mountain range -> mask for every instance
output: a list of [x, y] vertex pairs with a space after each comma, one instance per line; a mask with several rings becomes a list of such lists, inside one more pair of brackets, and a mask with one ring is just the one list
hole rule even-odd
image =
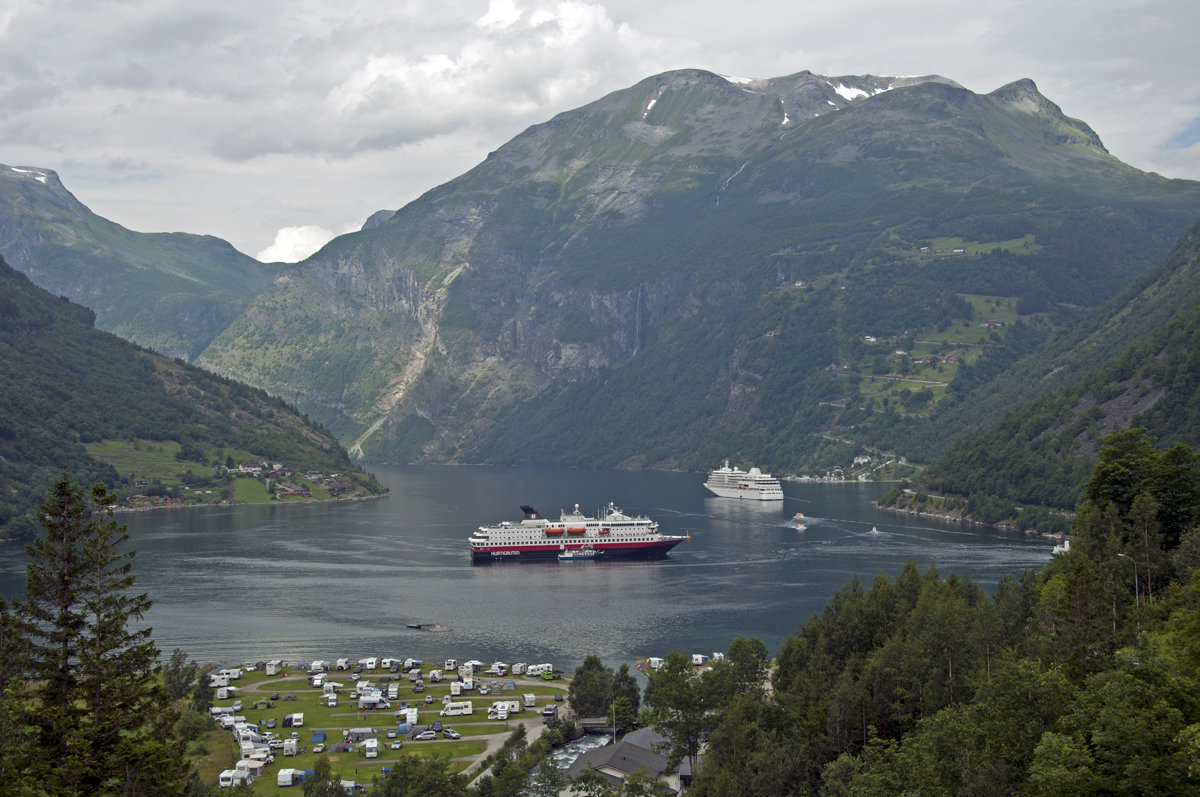
[[[210, 238], [141, 236], [91, 216], [44, 168], [0, 169], [0, 252], [41, 285], [47, 258], [66, 276], [49, 288], [86, 303], [92, 272], [107, 268], [107, 309], [131, 291], [163, 289], [164, 303], [137, 316], [137, 335], [97, 308], [97, 324], [279, 396], [334, 432], [356, 457], [383, 462], [476, 462], [705, 469], [728, 457], [788, 472], [819, 472], [865, 451], [933, 462], [966, 434], [990, 427], [1015, 405], [1077, 380], [1132, 345], [1133, 327], [1102, 333], [1133, 294], [1200, 214], [1200, 183], [1140, 172], [1111, 156], [1088, 124], [1066, 116], [1027, 79], [979, 95], [941, 77], [822, 76], [808, 73], [744, 82], [693, 69], [660, 74], [525, 130], [471, 170], [396, 211], [384, 211], [299, 264], [246, 264]], [[187, 295], [171, 280], [197, 272]], [[202, 319], [170, 310], [209, 307]]]

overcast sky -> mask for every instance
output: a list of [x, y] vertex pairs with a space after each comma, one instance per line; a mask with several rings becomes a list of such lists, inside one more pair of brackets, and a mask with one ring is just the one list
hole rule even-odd
[[468, 169], [528, 126], [669, 69], [700, 68], [736, 77], [775, 77], [806, 70], [829, 76], [940, 74], [983, 94], [1019, 78], [1030, 77], [1065, 113], [1091, 124], [1112, 154], [1136, 167], [1174, 177], [1200, 179], [1200, 5], [1194, 0], [745, 0], [733, 3], [704, 0], [234, 0], [5, 0], [0, 6], [0, 164], [53, 168], [77, 198], [100, 215], [139, 232], [176, 231], [216, 235], [263, 260], [297, 260], [334, 235], [358, 228], [375, 210], [399, 207]]

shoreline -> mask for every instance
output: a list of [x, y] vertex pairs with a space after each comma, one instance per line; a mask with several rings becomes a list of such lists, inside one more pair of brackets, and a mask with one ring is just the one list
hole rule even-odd
[[324, 499], [313, 498], [282, 500], [256, 501], [224, 501], [205, 503], [196, 502], [142, 507], [125, 507], [119, 506], [112, 509], [113, 513], [136, 513], [166, 510], [177, 510], [197, 508], [210, 508], [226, 506], [250, 506], [296, 504], [331, 503], [337, 502], [375, 500], [389, 497], [391, 492], [386, 492], [376, 495], [362, 495], [333, 497]]
[[1060, 541], [1068, 537], [1069, 533], [1045, 533], [1027, 529], [1021, 529], [1010, 523], [989, 523], [951, 514], [905, 509], [880, 505], [877, 501], [871, 504], [877, 510], [893, 514], [931, 519], [956, 524], [994, 528], [1001, 531], [1019, 534], [1029, 537]]

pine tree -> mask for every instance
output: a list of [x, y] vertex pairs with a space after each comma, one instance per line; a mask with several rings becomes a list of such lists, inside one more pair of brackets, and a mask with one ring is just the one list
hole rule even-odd
[[25, 600], [18, 606], [30, 680], [37, 685], [34, 700], [25, 702], [28, 724], [37, 730], [38, 744], [27, 768], [50, 794], [170, 795], [183, 793], [187, 772], [182, 746], [174, 732], [175, 711], [157, 676], [158, 651], [147, 628], [131, 630], [130, 623], [142, 620], [151, 603], [146, 594], [133, 594], [132, 552], [122, 550], [128, 539], [125, 527], [112, 519], [113, 498], [101, 484], [94, 487], [89, 498], [63, 474], [53, 484], [40, 512], [45, 535], [26, 548], [31, 558], [27, 571]]
[[25, 547], [31, 561], [27, 564], [25, 600], [18, 605], [19, 628], [26, 648], [28, 677], [35, 686], [34, 700], [25, 702], [27, 725], [35, 730], [37, 755], [27, 769], [52, 794], [80, 793], [80, 779], [89, 758], [82, 732], [84, 711], [78, 699], [81, 695], [77, 665], [87, 623], [80, 594], [86, 572], [81, 542], [91, 522], [91, 510], [79, 489], [63, 474], [53, 483], [45, 501], [38, 507], [45, 535]]

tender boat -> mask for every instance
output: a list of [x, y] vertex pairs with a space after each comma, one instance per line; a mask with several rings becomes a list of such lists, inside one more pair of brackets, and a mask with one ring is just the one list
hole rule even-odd
[[593, 560], [600, 556], [600, 552], [589, 546], [563, 550], [558, 554], [559, 561], [580, 561]]

